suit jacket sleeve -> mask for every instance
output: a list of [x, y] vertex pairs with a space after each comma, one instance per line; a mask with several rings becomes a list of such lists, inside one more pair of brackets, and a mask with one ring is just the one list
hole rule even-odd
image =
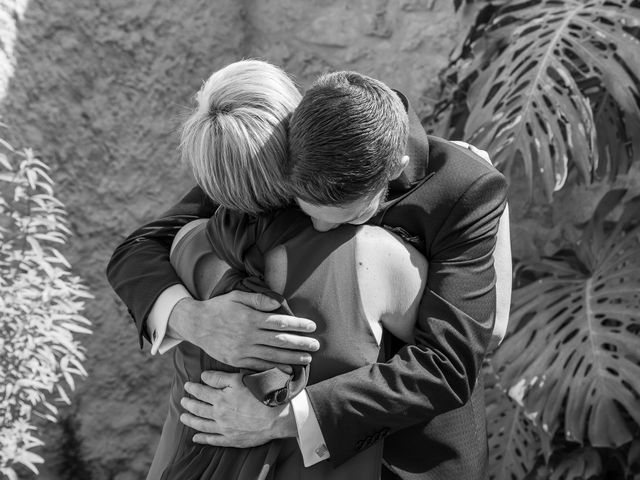
[[438, 415], [460, 407], [469, 400], [491, 337], [495, 311], [495, 274], [492, 257], [499, 219], [506, 201], [506, 181], [496, 170], [478, 177], [452, 204], [425, 253], [429, 262], [427, 285], [421, 303], [415, 330], [415, 345], [404, 346], [388, 362], [369, 365], [308, 387], [308, 393], [334, 464], [338, 465], [386, 435], [415, 424], [426, 422]]
[[141, 348], [143, 335], [148, 339], [146, 329], [146, 319], [157, 298], [164, 290], [173, 285], [182, 283], [169, 262], [169, 252], [173, 239], [180, 228], [194, 219], [213, 216], [216, 206], [199, 187], [194, 187], [181, 201], [166, 212], [159, 218], [137, 229], [116, 248], [107, 266], [107, 278], [112, 287], [128, 308], [137, 328]]

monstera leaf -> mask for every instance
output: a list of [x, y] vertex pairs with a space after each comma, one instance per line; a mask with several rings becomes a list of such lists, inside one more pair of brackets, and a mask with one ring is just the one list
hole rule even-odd
[[599, 92], [592, 96], [594, 104], [593, 109], [596, 124], [599, 159], [597, 167], [597, 177], [603, 177], [608, 176], [612, 179], [628, 171], [634, 158], [640, 151], [640, 119], [631, 109], [618, 105], [613, 97], [608, 92]]
[[491, 5], [502, 5], [512, 0], [453, 0], [454, 10], [457, 11], [463, 6], [467, 7], [472, 5], [476, 5], [480, 7]]
[[635, 439], [631, 444], [627, 456], [627, 463], [629, 471], [626, 473], [631, 474], [635, 472], [636, 474], [640, 473], [640, 439]]
[[[621, 205], [626, 191], [614, 190], [605, 195], [598, 205], [592, 220], [573, 249], [531, 268], [543, 277], [514, 292], [508, 336], [493, 358], [493, 364], [500, 377], [500, 383], [542, 429], [552, 436], [561, 428], [567, 440], [596, 447], [617, 447], [631, 441], [640, 426], [640, 196]], [[618, 221], [611, 223], [610, 216], [621, 212]]]
[[601, 478], [603, 467], [601, 458], [597, 450], [591, 447], [587, 447], [573, 452], [567, 455], [558, 462], [554, 467], [549, 477], [549, 480], [589, 480], [597, 478]]
[[[547, 198], [564, 185], [570, 166], [576, 167], [584, 181], [590, 181], [598, 161], [595, 124], [591, 96], [604, 97], [629, 119], [640, 119], [638, 80], [640, 76], [640, 42], [637, 37], [640, 25], [640, 9], [634, 0], [514, 0], [501, 7], [478, 44], [480, 50], [499, 53], [477, 56], [466, 78], [477, 76], [469, 88], [467, 98], [469, 113], [465, 127], [465, 140], [491, 152], [492, 160], [509, 175], [516, 159], [522, 159], [531, 192], [534, 175], [540, 175]], [[612, 106], [604, 102], [603, 111]], [[608, 162], [617, 162], [618, 158], [610, 158]]]
[[540, 456], [540, 441], [534, 424], [525, 417], [523, 408], [510, 398], [497, 382], [492, 381], [493, 374], [488, 372], [484, 375], [487, 380], [485, 388], [485, 396], [487, 420], [487, 432], [489, 452], [489, 480], [502, 480], [523, 479], [533, 471]]

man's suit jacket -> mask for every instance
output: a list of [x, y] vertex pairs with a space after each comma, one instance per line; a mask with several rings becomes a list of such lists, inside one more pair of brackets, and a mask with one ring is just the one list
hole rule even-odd
[[[495, 311], [495, 274], [492, 255], [495, 245], [498, 223], [506, 202], [506, 181], [501, 174], [467, 149], [435, 137], [427, 137], [414, 113], [410, 110], [409, 165], [402, 176], [390, 184], [389, 200], [372, 222], [386, 226], [417, 246], [429, 261], [428, 278], [415, 331], [415, 345], [389, 347], [396, 353], [386, 363], [377, 363], [307, 387], [309, 396], [334, 463], [340, 464], [359, 451], [386, 437], [385, 458], [390, 468], [402, 478], [441, 479], [480, 479], [486, 476], [487, 449], [482, 388], [477, 379], [491, 336]], [[116, 248], [106, 271], [111, 285], [127, 306], [137, 326], [141, 345], [147, 316], [158, 296], [169, 286], [181, 283], [169, 263], [169, 249], [174, 236], [183, 225], [196, 218], [211, 216], [216, 207], [197, 186], [161, 218], [138, 229]]]

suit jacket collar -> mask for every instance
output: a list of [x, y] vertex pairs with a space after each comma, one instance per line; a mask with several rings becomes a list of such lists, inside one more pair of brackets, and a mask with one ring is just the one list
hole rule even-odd
[[[394, 90], [402, 101], [409, 116], [409, 136], [405, 153], [409, 158], [409, 162], [399, 177], [389, 182], [388, 194], [386, 200], [381, 204], [379, 212], [369, 221], [373, 225], [383, 225], [385, 215], [388, 210], [409, 195], [415, 188], [429, 180], [435, 172], [428, 173], [429, 153], [429, 144], [428, 137], [420, 121], [415, 112], [410, 106], [406, 97], [401, 93]], [[401, 229], [391, 229], [407, 241], [412, 242], [411, 238]]]

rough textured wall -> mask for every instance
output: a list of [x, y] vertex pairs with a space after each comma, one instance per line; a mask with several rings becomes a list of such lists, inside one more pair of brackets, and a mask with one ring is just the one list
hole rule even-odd
[[202, 81], [214, 70], [241, 58], [260, 57], [282, 66], [305, 88], [321, 72], [339, 69], [353, 69], [381, 79], [405, 92], [420, 112], [426, 112], [434, 100], [437, 72], [445, 63], [459, 29], [449, 0], [320, 0], [312, 2], [289, 0], [140, 0], [31, 0], [23, 17], [17, 19], [16, 66], [0, 108], [0, 120], [8, 126], [0, 136], [10, 139], [17, 146], [32, 146], [52, 168], [58, 195], [67, 205], [74, 234], [65, 252], [78, 272], [90, 285], [96, 297], [88, 306], [87, 315], [94, 323], [95, 334], [85, 339], [89, 377], [80, 383], [72, 406], [62, 410], [63, 422], [43, 427], [48, 446], [44, 451], [46, 461], [40, 479], [129, 480], [144, 478], [163, 422], [171, 371], [170, 358], [152, 358], [138, 348], [134, 327], [103, 275], [112, 250], [130, 231], [174, 203], [192, 182], [178, 163], [176, 152], [178, 122]]

